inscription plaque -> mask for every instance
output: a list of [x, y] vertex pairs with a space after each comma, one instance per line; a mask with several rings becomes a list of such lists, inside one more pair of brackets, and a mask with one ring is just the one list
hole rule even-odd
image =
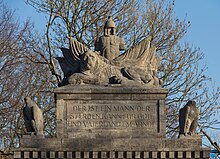
[[57, 103], [57, 134], [63, 138], [80, 139], [105, 139], [106, 143], [111, 139], [118, 140], [122, 138], [134, 139], [139, 138], [156, 138], [165, 137], [165, 124], [164, 103], [164, 99], [167, 93], [163, 89], [155, 88], [145, 88], [123, 87], [100, 87], [83, 85], [85, 86], [76, 87], [78, 86], [63, 88], [59, 88], [56, 93]]
[[115, 102], [109, 101], [78, 101], [67, 101], [66, 108], [66, 126], [67, 130], [70, 129], [126, 129], [133, 129], [142, 128], [154, 131], [158, 130], [157, 129], [157, 101], [148, 101], [144, 102], [138, 101], [131, 101], [127, 102], [123, 101], [113, 101]]

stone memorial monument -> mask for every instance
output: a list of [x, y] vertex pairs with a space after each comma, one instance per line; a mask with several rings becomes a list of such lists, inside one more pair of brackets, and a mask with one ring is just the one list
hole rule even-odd
[[94, 158], [99, 159], [111, 158], [112, 159], [121, 158], [133, 159], [137, 158], [150, 159], [188, 158], [209, 159], [209, 149], [202, 148], [202, 141], [199, 135], [195, 134], [199, 112], [194, 101], [190, 101], [185, 107], [180, 110], [180, 137], [173, 139], [166, 138], [165, 133], [166, 125], [165, 102], [167, 91], [159, 86], [163, 83], [157, 76], [158, 61], [156, 57], [156, 48], [150, 46], [150, 37], [145, 39], [138, 44], [133, 46], [121, 55], [119, 51], [124, 49], [124, 43], [122, 38], [116, 36], [116, 28], [111, 16], [105, 24], [104, 31], [104, 35], [97, 40], [95, 46], [95, 51], [90, 50], [74, 39], [70, 38], [71, 45], [69, 49], [62, 48], [63, 57], [57, 58], [64, 73], [64, 78], [60, 86], [54, 90], [56, 105], [56, 137], [52, 138], [45, 138], [37, 134], [31, 135], [26, 135], [22, 138], [20, 148], [14, 150], [14, 158], [47, 158], [90, 159]]

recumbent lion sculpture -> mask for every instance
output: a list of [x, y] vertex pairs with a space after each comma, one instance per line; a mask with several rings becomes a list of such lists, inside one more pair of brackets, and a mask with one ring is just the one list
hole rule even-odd
[[68, 84], [98, 84], [100, 85], [113, 84], [130, 85], [128, 86], [135, 85], [137, 86], [144, 85], [158, 86], [163, 82], [157, 78], [157, 69], [151, 62], [153, 58], [152, 54], [155, 54], [155, 50], [150, 48], [150, 43], [149, 39], [145, 39], [138, 45], [133, 46], [125, 53], [121, 55], [113, 60], [109, 60], [102, 56], [97, 52], [92, 51], [84, 46], [79, 42], [72, 38], [71, 39], [71, 49], [67, 49], [63, 48], [61, 49], [63, 53], [64, 57], [62, 59], [61, 57], [57, 58], [60, 64], [65, 76], [63, 85]]

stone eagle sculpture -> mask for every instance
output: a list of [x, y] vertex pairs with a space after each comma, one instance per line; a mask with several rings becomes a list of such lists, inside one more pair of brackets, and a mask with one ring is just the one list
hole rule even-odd
[[158, 61], [156, 57], [156, 48], [150, 46], [150, 37], [143, 40], [138, 44], [131, 47], [120, 56], [119, 51], [123, 49], [123, 44], [122, 40], [115, 35], [115, 26], [111, 18], [105, 26], [105, 33], [101, 40], [99, 39], [95, 46], [95, 52], [89, 49], [75, 39], [70, 37], [70, 49], [61, 48], [64, 57], [58, 57], [57, 59], [59, 62], [62, 70], [64, 74], [64, 79], [61, 85], [72, 84], [97, 84], [101, 85], [112, 84], [119, 84], [127, 86], [133, 85], [138, 86], [144, 85], [159, 86], [163, 82], [158, 79], [157, 75]]
[[43, 114], [41, 110], [37, 104], [32, 100], [31, 99], [30, 97], [26, 97], [24, 100], [26, 105], [23, 109], [24, 122], [26, 129], [27, 133], [33, 135], [31, 134], [39, 135], [43, 135], [43, 128], [44, 130], [43, 121]]
[[200, 111], [199, 110], [196, 106], [196, 102], [194, 101], [188, 101], [186, 105], [182, 108], [180, 109], [179, 114], [179, 137], [184, 136], [190, 136], [195, 134], [196, 129], [198, 125], [198, 119]]

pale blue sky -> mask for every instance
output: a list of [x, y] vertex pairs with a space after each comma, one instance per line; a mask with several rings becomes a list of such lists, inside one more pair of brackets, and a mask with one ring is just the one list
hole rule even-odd
[[[191, 21], [191, 27], [190, 27], [186, 36], [184, 40], [188, 41], [191, 44], [197, 47], [200, 47], [202, 52], [205, 54], [204, 63], [206, 63], [208, 67], [208, 71], [206, 73], [207, 76], [212, 77], [213, 81], [215, 81], [215, 86], [220, 88], [220, 54], [219, 50], [220, 42], [220, 0], [176, 0], [175, 10], [178, 17], [182, 19], [187, 16], [187, 20]], [[29, 17], [35, 23], [36, 29], [41, 29], [42, 31], [45, 27], [45, 23], [46, 19], [45, 15], [37, 13], [33, 8], [25, 4], [23, 0], [3, 0], [10, 8], [15, 9], [17, 14], [21, 21]]]
[[201, 51], [205, 54], [204, 62], [205, 61], [208, 67], [207, 75], [213, 78], [213, 81], [217, 82], [216, 83], [215, 87], [216, 86], [220, 87], [220, 53], [219, 49], [220, 45], [220, 0], [176, 0], [176, 5], [175, 10], [178, 16], [178, 17], [183, 18], [187, 15], [187, 19], [191, 21], [191, 26], [188, 31], [187, 35], [184, 39], [189, 42], [195, 46], [201, 47]]
[[[220, 0], [176, 0], [176, 5], [175, 10], [178, 17], [183, 18], [187, 15], [187, 19], [191, 22], [191, 27], [190, 27], [186, 36], [184, 39], [195, 46], [200, 47], [205, 56], [204, 61], [208, 67], [208, 72], [207, 70], [206, 75], [212, 78], [215, 83], [214, 87], [220, 87], [220, 48], [219, 50], [220, 44]], [[210, 135], [219, 134], [219, 130], [213, 131], [215, 130], [209, 130], [208, 132]], [[220, 113], [219, 111], [218, 116], [220, 120]], [[215, 139], [215, 141], [219, 142], [219, 139]]]

